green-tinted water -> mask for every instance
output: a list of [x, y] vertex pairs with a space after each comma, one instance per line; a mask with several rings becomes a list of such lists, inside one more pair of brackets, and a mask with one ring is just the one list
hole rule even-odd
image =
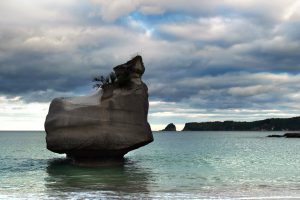
[[208, 132], [154, 133], [155, 141], [149, 145], [127, 154], [123, 165], [113, 167], [91, 168], [86, 168], [74, 166], [64, 159], [64, 155], [53, 154], [45, 149], [45, 132], [0, 132], [0, 199], [108, 199], [139, 199], [143, 198], [154, 199], [213, 199], [217, 198], [226, 199], [249, 199], [266, 198], [277, 199], [300, 198], [300, 139], [268, 138], [264, 136], [275, 133], [261, 132]]

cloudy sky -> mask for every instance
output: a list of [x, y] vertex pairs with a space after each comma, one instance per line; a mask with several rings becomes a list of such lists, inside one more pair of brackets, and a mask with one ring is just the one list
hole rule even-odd
[[150, 99], [149, 122], [154, 130], [160, 129], [168, 123], [173, 122], [181, 129], [185, 122], [198, 121], [234, 120], [247, 121], [272, 117], [290, 117], [300, 115], [300, 0], [275, 0], [271, 1], [251, 0], [163, 0], [65, 0], [61, 1], [45, 0], [0, 0], [0, 130], [43, 130], [43, 125], [51, 99], [60, 96], [84, 95], [92, 92], [92, 76], [109, 73], [112, 67], [126, 61], [138, 53], [143, 56], [146, 72], [143, 79], [149, 88]]

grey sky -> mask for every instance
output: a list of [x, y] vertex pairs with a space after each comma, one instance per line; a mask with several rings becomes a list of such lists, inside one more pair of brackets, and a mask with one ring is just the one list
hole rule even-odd
[[[52, 98], [59, 96], [83, 95], [92, 91], [91, 79], [95, 75], [109, 73], [114, 66], [124, 62], [137, 53], [142, 54], [146, 68], [144, 81], [148, 84], [151, 102], [149, 120], [154, 129], [158, 128], [170, 122], [181, 124], [188, 121], [227, 120], [251, 120], [269, 117], [287, 117], [299, 115], [300, 85], [300, 2], [295, 0], [259, 1], [240, 1], [234, 0], [216, 1], [186, 1], [128, 0], [124, 1], [86, 0], [75, 1], [67, 0], [56, 2], [48, 0], [41, 1], [35, 0], [5, 0], [0, 2], [0, 104], [0, 123], [5, 125], [1, 129], [13, 129], [15, 119], [20, 121], [18, 129], [41, 129], [48, 105]], [[26, 113], [29, 108], [36, 110], [36, 113]], [[38, 108], [44, 110], [38, 113]]]

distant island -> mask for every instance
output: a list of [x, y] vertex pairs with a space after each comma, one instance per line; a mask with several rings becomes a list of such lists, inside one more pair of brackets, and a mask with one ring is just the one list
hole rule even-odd
[[169, 124], [165, 127], [166, 128], [160, 131], [176, 131], [176, 126], [172, 123]]
[[192, 122], [186, 123], [182, 131], [296, 131], [300, 130], [300, 117], [294, 117], [292, 118], [274, 118], [256, 121], [250, 122], [246, 122], [226, 121], [222, 122], [218, 121], [212, 122]]

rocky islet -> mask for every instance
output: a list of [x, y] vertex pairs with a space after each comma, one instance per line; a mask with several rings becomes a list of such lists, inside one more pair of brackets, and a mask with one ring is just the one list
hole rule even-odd
[[148, 89], [145, 83], [141, 79], [145, 69], [141, 56], [137, 56], [127, 62], [114, 68], [117, 79], [126, 72], [130, 79], [129, 84], [123, 85], [119, 85], [117, 81], [99, 89], [93, 94], [89, 96], [79, 97], [57, 98], [52, 101], [50, 105], [49, 112], [46, 118], [45, 125], [47, 148], [51, 151], [57, 153], [65, 153], [70, 158], [77, 162], [85, 161], [92, 162], [97, 160], [116, 159], [122, 159], [125, 154], [130, 151], [145, 145], [153, 141], [153, 135], [149, 124], [147, 118], [149, 104], [148, 97]]

